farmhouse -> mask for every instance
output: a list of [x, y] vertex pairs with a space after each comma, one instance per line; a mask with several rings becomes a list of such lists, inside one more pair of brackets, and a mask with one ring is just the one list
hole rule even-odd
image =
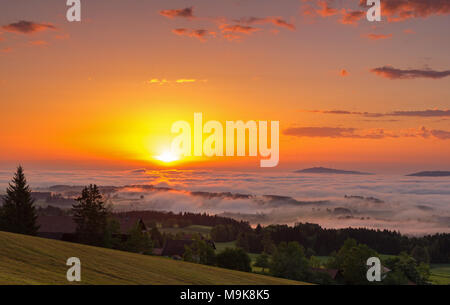
[[334, 280], [338, 282], [343, 280], [343, 276], [341, 271], [337, 269], [333, 269], [315, 268], [310, 268], [312, 272], [322, 273], [324, 274], [328, 274], [332, 280]]

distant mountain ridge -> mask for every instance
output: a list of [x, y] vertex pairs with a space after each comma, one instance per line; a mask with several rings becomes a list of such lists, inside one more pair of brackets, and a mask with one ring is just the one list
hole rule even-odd
[[309, 168], [295, 171], [295, 173], [306, 173], [325, 174], [340, 174], [359, 175], [373, 175], [373, 173], [368, 173], [356, 171], [352, 171], [335, 169], [320, 167], [311, 167], [313, 168]]
[[406, 175], [407, 176], [411, 176], [428, 177], [443, 177], [450, 176], [450, 171], [421, 171], [423, 172], [419, 172]]

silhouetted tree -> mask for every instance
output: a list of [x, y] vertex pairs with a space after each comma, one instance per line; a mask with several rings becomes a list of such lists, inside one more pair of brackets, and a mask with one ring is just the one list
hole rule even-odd
[[311, 256], [309, 259], [309, 263], [310, 267], [315, 268], [321, 268], [322, 264], [321, 260], [317, 257], [315, 256]]
[[249, 272], [251, 271], [251, 260], [247, 253], [241, 248], [227, 248], [221, 252], [217, 256], [217, 266], [224, 268]]
[[428, 264], [429, 264], [430, 260], [430, 257], [427, 248], [424, 247], [419, 245], [416, 245], [413, 249], [411, 253], [411, 255], [416, 261], [420, 263], [421, 262]]
[[101, 245], [104, 236], [107, 224], [107, 217], [108, 213], [105, 204], [97, 186], [91, 184], [83, 189], [80, 197], [76, 199], [77, 203], [72, 206], [73, 218], [77, 226], [76, 231], [79, 241], [85, 243], [95, 245]]
[[142, 232], [142, 227], [138, 224], [137, 224], [130, 230], [128, 238], [125, 244], [125, 250], [127, 251], [146, 254], [151, 254], [152, 252], [152, 242], [147, 232]]
[[280, 277], [297, 280], [307, 280], [310, 274], [309, 267], [309, 262], [306, 257], [304, 252], [304, 248], [300, 246], [298, 242], [291, 242], [287, 243], [284, 242], [280, 243], [272, 257], [270, 268], [270, 272], [275, 276]]
[[236, 246], [243, 249], [245, 251], [249, 251], [249, 244], [248, 239], [245, 233], [241, 232], [242, 233], [239, 233], [237, 237]]
[[163, 246], [164, 242], [164, 238], [156, 226], [151, 229], [150, 235], [153, 242], [153, 246], [156, 248], [159, 248]]
[[20, 165], [6, 191], [6, 194], [3, 199], [3, 205], [1, 215], [2, 220], [0, 222], [3, 230], [16, 233], [31, 235], [36, 235], [39, 228], [36, 221], [37, 219], [36, 210], [34, 204], [34, 200], [31, 195], [31, 191], [27, 183], [22, 167]]
[[208, 265], [215, 265], [216, 261], [216, 256], [213, 248], [207, 243], [203, 240], [197, 239], [189, 246], [185, 246], [185, 251], [183, 257], [185, 261], [193, 262]]
[[366, 245], [364, 244], [359, 244], [353, 239], [347, 239], [339, 251], [331, 259], [328, 263], [328, 267], [341, 270], [346, 284], [360, 285], [369, 284], [366, 277], [367, 269], [366, 263], [368, 258], [373, 257], [378, 257], [377, 253]]
[[118, 236], [120, 233], [120, 223], [115, 219], [111, 217], [110, 216], [107, 220], [104, 234], [103, 239], [102, 246], [108, 248], [117, 249], [121, 249], [121, 241], [119, 237]]
[[259, 267], [263, 269], [262, 270], [263, 273], [266, 268], [269, 268], [269, 263], [270, 265], [269, 259], [269, 255], [263, 252], [263, 253], [258, 256], [255, 263], [254, 264], [255, 267]]
[[[393, 271], [389, 272], [387, 278], [388, 279], [387, 283], [405, 284], [409, 281], [420, 285], [427, 284], [430, 275], [429, 266], [423, 262], [419, 263], [411, 256], [405, 252], [401, 252], [398, 256], [386, 259], [385, 263], [388, 268]], [[391, 272], [393, 273], [391, 276]]]

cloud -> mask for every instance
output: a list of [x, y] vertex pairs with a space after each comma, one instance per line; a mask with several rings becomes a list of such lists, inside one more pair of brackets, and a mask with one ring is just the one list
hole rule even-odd
[[291, 136], [302, 137], [326, 137], [335, 138], [350, 137], [354, 136], [355, 128], [351, 128], [319, 127], [291, 127], [284, 130], [283, 134]]
[[427, 110], [411, 111], [396, 111], [385, 113], [378, 113], [362, 112], [343, 110], [302, 110], [306, 112], [329, 114], [344, 115], [360, 115], [366, 117], [373, 117], [371, 118], [380, 117], [390, 116], [407, 117], [450, 117], [450, 110], [428, 109]]
[[222, 34], [223, 37], [230, 41], [239, 40], [243, 38], [241, 34], [249, 35], [253, 34], [253, 33], [261, 30], [262, 29], [250, 26], [238, 25], [240, 24], [234, 25], [223, 24], [219, 26], [221, 30]]
[[316, 16], [324, 17], [328, 17], [333, 16], [339, 14], [339, 10], [331, 6], [334, 4], [334, 0], [302, 0], [302, 4], [300, 10], [302, 15], [310, 17], [318, 17]]
[[283, 133], [285, 135], [299, 137], [306, 137], [341, 138], [371, 139], [373, 139], [408, 137], [415, 137], [430, 138], [431, 136], [443, 140], [450, 139], [450, 132], [442, 130], [430, 130], [424, 127], [418, 129], [396, 130], [398, 131], [386, 130], [381, 128], [362, 130], [355, 128], [327, 127], [291, 127], [284, 130]]
[[165, 79], [152, 78], [154, 79], [150, 79], [148, 82], [148, 84], [157, 84], [161, 85], [169, 83], [170, 82]]
[[443, 110], [433, 109], [433, 110], [413, 111], [396, 111], [389, 113], [385, 114], [388, 116], [402, 116], [423, 117], [450, 117], [450, 110]]
[[188, 8], [180, 9], [175, 9], [163, 10], [159, 12], [160, 15], [168, 18], [172, 19], [176, 17], [186, 18], [190, 19], [194, 18], [193, 11], [193, 7], [186, 7]]
[[[193, 7], [188, 7], [183, 9], [172, 9], [159, 11], [159, 14], [165, 17], [172, 19], [177, 17], [189, 19], [202, 20], [213, 24], [219, 28], [219, 34], [224, 38], [230, 41], [234, 40], [238, 40], [244, 37], [244, 35], [250, 35], [263, 29], [256, 27], [252, 25], [259, 25], [270, 24], [277, 28], [285, 28], [289, 30], [294, 31], [296, 28], [294, 24], [280, 17], [245, 17], [238, 19], [231, 19], [224, 17], [195, 17], [193, 11]], [[176, 35], [183, 36], [194, 37], [203, 42], [206, 41], [206, 36], [218, 37], [216, 32], [203, 29], [197, 29], [177, 28], [171, 31]], [[277, 29], [273, 28], [268, 31], [273, 34], [279, 33]]]
[[[386, 0], [382, 0], [381, 5], [382, 15], [387, 16], [388, 21], [401, 21], [412, 18], [426, 18], [430, 16], [437, 15], [445, 15], [450, 14], [450, 0]], [[360, 0], [360, 7], [366, 7], [366, 0]]]
[[23, 21], [23, 20], [18, 22], [9, 24], [1, 27], [6, 31], [16, 33], [26, 34], [30, 34], [42, 31], [49, 30], [55, 30], [56, 28], [55, 26], [49, 23], [43, 24], [45, 23], [37, 23], [29, 21]]
[[153, 78], [147, 81], [148, 84], [157, 85], [179, 84], [184, 84], [195, 83], [199, 82], [203, 83], [207, 82], [207, 79], [203, 79], [199, 80], [194, 78], [184, 78], [173, 80], [161, 79], [157, 78]]
[[393, 34], [381, 34], [369, 33], [364, 36], [371, 40], [376, 40], [392, 38]]
[[[386, 18], [388, 22], [393, 22], [402, 21], [413, 18], [426, 18], [430, 16], [446, 15], [450, 14], [450, 0], [381, 0], [381, 6], [382, 18]], [[304, 16], [314, 16], [329, 17], [337, 15], [342, 15], [340, 22], [344, 24], [355, 24], [365, 16], [366, 12], [369, 7], [366, 0], [360, 0], [356, 4], [359, 9], [348, 3], [351, 1], [317, 0], [303, 0], [302, 10]]]
[[174, 82], [178, 83], [192, 83], [198, 81], [195, 79], [179, 79]]
[[[115, 211], [161, 210], [159, 211], [188, 212], [228, 215], [235, 218], [248, 220], [253, 224], [292, 224], [296, 222], [318, 223], [326, 227], [365, 227], [377, 229], [389, 229], [414, 234], [425, 234], [437, 232], [449, 232], [450, 208], [447, 201], [450, 191], [448, 179], [433, 179], [433, 183], [424, 178], [389, 175], [348, 176], [344, 179], [335, 175], [296, 174], [289, 171], [268, 173], [254, 172], [204, 170], [147, 170], [135, 172], [131, 171], [102, 171], [92, 172], [74, 170], [65, 172], [59, 171], [29, 171], [29, 180], [33, 187], [43, 187], [42, 191], [49, 190], [60, 193], [64, 196], [73, 196], [82, 191], [81, 185], [95, 183], [100, 186], [100, 191], [106, 191]], [[11, 175], [11, 171], [0, 171], [0, 188], [6, 188]], [[350, 211], [345, 215], [335, 213], [336, 209]], [[48, 188], [52, 185], [61, 185], [56, 188]], [[117, 187], [101, 187], [108, 185], [117, 185]], [[371, 197], [381, 201], [367, 200]]]
[[330, 114], [345, 115], [361, 115], [367, 117], [380, 117], [385, 115], [380, 113], [358, 112], [343, 110], [303, 110], [301, 111], [316, 113]]
[[0, 50], [2, 53], [10, 53], [14, 50], [10, 47], [6, 47], [8, 48], [4, 48]]
[[435, 137], [441, 139], [450, 139], [450, 133], [449, 131], [439, 130], [431, 130], [431, 134]]
[[379, 76], [390, 79], [408, 79], [423, 78], [440, 79], [446, 77], [450, 75], [450, 70], [441, 71], [437, 71], [430, 69], [404, 69], [406, 70], [399, 69], [389, 66], [384, 66], [377, 68], [372, 69], [369, 71], [376, 74]]
[[358, 10], [345, 10], [345, 8], [342, 12], [342, 17], [340, 21], [343, 24], [355, 24], [361, 19], [365, 16], [366, 12]]
[[338, 14], [339, 11], [336, 9], [331, 7], [330, 5], [330, 1], [321, 0], [317, 1], [317, 5], [321, 8], [314, 11], [320, 16], [325, 17], [332, 16]]
[[260, 30], [259, 28], [252, 27], [252, 26], [232, 25], [223, 25], [219, 27], [222, 29], [222, 33], [228, 33], [226, 32], [235, 33], [240, 33], [249, 35]]
[[346, 69], [342, 69], [339, 74], [343, 77], [350, 75], [349, 74], [349, 73]]
[[304, 16], [313, 17], [318, 17], [326, 18], [341, 15], [339, 22], [343, 24], [350, 24], [355, 25], [361, 19], [365, 16], [366, 12], [365, 10], [355, 9], [356, 8], [345, 7], [341, 4], [339, 8], [335, 7], [336, 5], [335, 0], [303, 0], [301, 11]]
[[288, 22], [282, 19], [278, 18], [272, 18], [271, 21], [274, 25], [281, 27], [284, 27], [291, 30], [295, 30], [296, 29], [294, 24]]
[[184, 28], [178, 28], [171, 31], [173, 32], [173, 33], [180, 36], [184, 36], [193, 37], [198, 39], [203, 42], [205, 42], [207, 37], [210, 36], [215, 37], [216, 33], [212, 31], [209, 31], [204, 29], [200, 29], [192, 30]]
[[234, 20], [237, 22], [249, 25], [256, 24], [262, 25], [263, 24], [272, 24], [279, 27], [283, 27], [293, 31], [296, 29], [295, 25], [292, 23], [290, 23], [283, 19], [279, 17], [267, 17], [263, 18], [255, 17], [245, 17], [247, 18], [242, 18], [238, 20]]
[[225, 33], [224, 32], [223, 37], [229, 41], [239, 40], [243, 37], [242, 36], [231, 33]]

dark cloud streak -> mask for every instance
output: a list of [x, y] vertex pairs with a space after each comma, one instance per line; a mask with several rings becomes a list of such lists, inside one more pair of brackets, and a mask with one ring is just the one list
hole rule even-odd
[[318, 113], [328, 114], [345, 115], [358, 115], [366, 117], [371, 117], [373, 118], [390, 116], [405, 117], [450, 117], [450, 110], [428, 109], [427, 110], [411, 111], [395, 111], [387, 113], [376, 113], [362, 112], [342, 110], [304, 110], [305, 112]]
[[403, 131], [394, 131], [381, 129], [361, 130], [354, 128], [328, 127], [291, 127], [284, 130], [283, 133], [285, 135], [299, 137], [309, 137], [313, 138], [317, 137], [324, 138], [343, 138], [366, 139], [375, 139], [394, 138], [407, 137], [411, 138], [417, 137], [426, 138], [434, 137], [441, 140], [445, 140], [450, 139], [450, 131], [432, 129], [432, 130], [422, 127], [419, 129]]
[[186, 7], [188, 8], [180, 9], [173, 9], [163, 10], [159, 12], [160, 15], [171, 19], [177, 17], [186, 18], [190, 18], [190, 19], [194, 18], [193, 11], [193, 7]]
[[399, 69], [389, 66], [385, 66], [372, 69], [369, 71], [379, 76], [390, 79], [410, 79], [421, 78], [440, 79], [446, 77], [450, 75], [450, 70], [441, 71], [437, 71], [430, 69]]
[[56, 28], [53, 24], [47, 23], [36, 23], [34, 22], [21, 20], [17, 22], [2, 26], [2, 29], [9, 32], [24, 34], [31, 34], [37, 32], [48, 30], [55, 30]]

